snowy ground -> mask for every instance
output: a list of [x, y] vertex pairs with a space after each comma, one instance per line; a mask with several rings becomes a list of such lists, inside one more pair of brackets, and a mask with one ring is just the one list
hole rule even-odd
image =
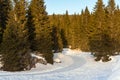
[[94, 61], [94, 57], [89, 54], [91, 53], [87, 53], [78, 51], [73, 51], [69, 49], [63, 49], [65, 50], [61, 53], [63, 54], [55, 54], [55, 56], [56, 56], [60, 59], [62, 63], [56, 63], [53, 65], [48, 64], [48, 65], [37, 64], [37, 68], [33, 69], [29, 71], [17, 72], [12, 73], [10, 72], [6, 72], [0, 71], [0, 80], [120, 80], [120, 56], [116, 56], [112, 57], [113, 60], [109, 62], [104, 63], [102, 62], [96, 62]]

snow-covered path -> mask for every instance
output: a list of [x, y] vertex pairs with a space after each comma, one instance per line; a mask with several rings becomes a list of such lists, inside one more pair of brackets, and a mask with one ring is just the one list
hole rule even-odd
[[[119, 63], [120, 61], [120, 56], [117, 57], [113, 59], [113, 61], [105, 63], [101, 62], [95, 62], [93, 56], [92, 56], [88, 53], [83, 53], [83, 51], [81, 55], [81, 53], [78, 55], [70, 55], [65, 57], [66, 61], [66, 65], [65, 64], [63, 65], [60, 63], [56, 64], [58, 65], [61, 66], [55, 69], [50, 70], [43, 72], [45, 71], [41, 72], [37, 71], [33, 72], [34, 71], [26, 72], [9, 73], [7, 72], [8, 73], [3, 72], [3, 75], [0, 71], [0, 80], [120, 80], [119, 74], [117, 73], [120, 73], [119, 71], [120, 67]], [[69, 63], [70, 61], [71, 63], [71, 64]], [[67, 65], [68, 62], [69, 65]]]
[[71, 71], [81, 67], [82, 66], [86, 63], [85, 59], [81, 57], [75, 56], [71, 56], [73, 60], [73, 63], [69, 66], [59, 69], [52, 71], [44, 73], [42, 74], [48, 74], [51, 73], [49, 74], [53, 73], [51, 74], [55, 73], [59, 73]]
[[[34, 72], [27, 73], [23, 72], [19, 73], [20, 72], [14, 73], [10, 73], [8, 72], [4, 74], [0, 74], [0, 77], [2, 77], [2, 80], [3, 80], [3, 76], [4, 78], [8, 78], [11, 79], [9, 78], [13, 77], [17, 76], [15, 77], [22, 76], [33, 76], [42, 75], [55, 74], [61, 73], [69, 71], [71, 71], [80, 67], [86, 63], [84, 59], [84, 58], [76, 56], [69, 56], [72, 60], [73, 63], [70, 65], [66, 67], [60, 68], [59, 70], [59, 68], [51, 71], [51, 69], [49, 72], [49, 70], [45, 72], [36, 72], [38, 71]], [[1, 79], [0, 78], [0, 80], [1, 80]]]

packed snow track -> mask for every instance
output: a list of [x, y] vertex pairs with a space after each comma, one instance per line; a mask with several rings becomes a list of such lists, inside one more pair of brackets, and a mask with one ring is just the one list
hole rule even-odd
[[49, 70], [44, 72], [36, 72], [38, 71], [34, 72], [28, 72], [30, 73], [22, 72], [17, 72], [13, 73], [9, 72], [11, 73], [8, 72], [4, 74], [0, 74], [0, 80], [10, 80], [14, 79], [17, 80], [21, 80], [27, 78], [27, 80], [31, 80], [35, 79], [30, 77], [40, 76], [38, 77], [42, 76], [40, 77], [47, 75], [45, 76], [50, 75], [54, 75], [55, 74], [56, 75], [61, 73], [61, 74], [65, 72], [74, 70], [81, 67], [81, 66], [85, 64], [85, 62], [84, 58], [76, 56], [70, 56], [68, 57], [72, 59], [72, 64], [68, 65], [70, 66], [62, 67], [57, 69], [56, 67], [55, 71], [53, 68], [53, 70]]
[[[112, 61], [104, 63], [100, 61], [101, 62], [96, 62], [94, 61], [94, 57], [89, 53], [79, 52], [79, 54], [73, 55], [65, 55], [61, 57], [62, 61], [62, 63], [55, 63], [54, 65], [50, 65], [50, 64], [46, 66], [44, 65], [38, 65], [38, 67], [29, 71], [16, 72], [12, 72], [14, 73], [8, 72], [0, 71], [0, 80], [120, 80], [120, 56], [112, 57]], [[69, 53], [71, 53], [70, 51]]]

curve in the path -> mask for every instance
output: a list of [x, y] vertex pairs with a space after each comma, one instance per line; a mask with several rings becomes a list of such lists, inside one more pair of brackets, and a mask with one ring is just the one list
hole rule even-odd
[[69, 66], [59, 69], [58, 69], [51, 71], [40, 73], [42, 72], [31, 73], [33, 72], [27, 73], [14, 74], [10, 74], [0, 75], [1, 76], [24, 76], [35, 75], [39, 75], [52, 74], [60, 73], [69, 71], [79, 68], [85, 64], [86, 62], [84, 58], [79, 56], [70, 56], [73, 60], [73, 64], [72, 64]]
[[71, 56], [73, 60], [73, 64], [72, 64], [69, 66], [59, 69], [53, 71], [42, 73], [43, 74], [54, 73], [58, 73], [70, 71], [81, 67], [82, 66], [86, 63], [85, 59], [81, 57], [75, 56]]

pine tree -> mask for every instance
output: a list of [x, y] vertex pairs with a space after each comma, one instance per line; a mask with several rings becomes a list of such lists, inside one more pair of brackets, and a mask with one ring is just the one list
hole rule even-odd
[[113, 20], [114, 25], [111, 31], [112, 37], [113, 38], [115, 39], [115, 42], [112, 43], [115, 45], [115, 52], [119, 52], [118, 53], [120, 52], [119, 46], [120, 48], [120, 39], [119, 34], [120, 36], [120, 29], [119, 31], [120, 27], [120, 22], [119, 24], [120, 20], [120, 17], [119, 19], [120, 14], [120, 10], [118, 6], [117, 7], [114, 11]]
[[70, 23], [69, 14], [67, 10], [66, 12], [63, 16], [63, 24], [62, 22], [63, 25], [62, 26], [64, 35], [63, 44], [64, 49], [65, 48], [69, 46], [70, 44], [70, 40], [69, 42], [70, 34], [69, 36], [70, 30], [69, 32], [70, 27], [69, 29], [70, 25]]
[[[75, 14], [72, 16], [72, 19], [70, 21], [71, 24], [67, 28], [69, 28], [69, 45], [71, 46], [72, 49], [75, 49], [77, 46], [75, 43], [76, 40], [78, 40], [78, 39], [76, 39], [77, 33], [75, 37], [75, 31], [77, 27], [77, 15]], [[76, 32], [78, 32], [76, 31]], [[69, 17], [70, 17], [70, 16]], [[71, 22], [72, 22], [72, 23]], [[76, 28], [75, 27], [76, 27]], [[78, 30], [78, 29], [77, 29]]]
[[107, 26], [109, 27], [109, 28], [111, 36], [112, 37], [115, 35], [111, 33], [114, 31], [112, 31], [114, 28], [114, 13], [116, 6], [115, 8], [115, 4], [114, 0], [109, 0], [107, 8], [108, 14], [107, 13], [108, 18], [107, 16], [108, 22], [107, 20], [108, 24]]
[[[107, 58], [106, 60], [110, 60], [108, 58], [110, 58], [106, 55], [109, 55], [109, 51], [107, 50], [110, 49], [111, 45], [107, 42], [110, 42], [112, 40], [111, 39], [108, 33], [108, 30], [106, 30], [105, 23], [106, 25], [105, 20], [105, 8], [103, 4], [102, 0], [98, 0], [98, 2], [96, 4], [95, 8], [95, 12], [93, 14], [94, 18], [94, 22], [93, 20], [94, 27], [91, 29], [93, 29], [91, 33], [90, 34], [89, 40], [90, 50], [93, 52], [95, 52], [95, 56], [97, 57], [96, 60], [104, 59]], [[105, 38], [105, 36], [109, 38], [110, 40], [110, 41], [109, 40]], [[109, 48], [107, 49], [105, 48]]]
[[13, 11], [12, 9], [9, 15], [9, 18], [7, 23], [8, 23], [3, 37], [2, 48], [1, 52], [2, 54], [3, 70], [8, 71], [21, 71], [27, 69], [28, 65], [29, 67], [29, 62], [31, 57], [29, 53], [28, 54], [29, 49], [28, 36], [28, 31], [26, 27], [26, 16], [25, 5], [25, 1], [23, 0], [19, 0], [18, 2], [18, 0], [15, 2], [15, 6]]
[[93, 20], [92, 24], [93, 26], [91, 28], [89, 35], [89, 39], [90, 39], [93, 40], [91, 39], [95, 40], [99, 40], [100, 39], [100, 35], [102, 32], [104, 28], [105, 22], [104, 20], [105, 16], [104, 6], [102, 0], [98, 0], [94, 9], [94, 13], [92, 14]]
[[2, 38], [4, 31], [5, 27], [6, 29], [6, 23], [7, 25], [6, 21], [7, 23], [9, 11], [11, 10], [11, 0], [0, 0], [0, 44], [2, 42]]
[[80, 30], [81, 34], [80, 32], [81, 36], [81, 40], [82, 38], [81, 43], [81, 50], [86, 51], [88, 51], [88, 31], [90, 27], [90, 13], [88, 9], [88, 8], [87, 6], [84, 12], [80, 12], [82, 13], [81, 16], [81, 20], [80, 24], [81, 22]]
[[62, 39], [61, 40], [60, 29], [59, 31], [58, 27], [53, 26], [52, 31], [52, 35], [53, 47], [54, 52], [61, 52], [63, 48]]
[[35, 27], [33, 26], [35, 26], [33, 22], [33, 17], [31, 7], [29, 5], [27, 12], [27, 24], [29, 36], [28, 40], [29, 40], [31, 52], [32, 51], [36, 50], [35, 49], [35, 43], [34, 45], [35, 40], [34, 42], [35, 35], [34, 30], [35, 32]]
[[[115, 19], [115, 14], [116, 16], [115, 12], [116, 8], [115, 1], [113, 0], [109, 0], [108, 5], [106, 10], [107, 12], [106, 22], [107, 22], [106, 26], [108, 30], [109, 34], [112, 39], [115, 39], [110, 43], [114, 44], [114, 48], [112, 49], [111, 50], [112, 53], [110, 54], [114, 54], [115, 53], [115, 49], [117, 49], [117, 47], [119, 44], [119, 41], [118, 40], [116, 36], [119, 32], [117, 34], [116, 32], [118, 28], [118, 26], [114, 26], [117, 24], [114, 22], [118, 22], [116, 21], [114, 21], [118, 18]], [[116, 43], [117, 43], [118, 43], [117, 45]], [[118, 19], [118, 20], [119, 20], [120, 19]], [[117, 52], [118, 51], [116, 51], [116, 52]]]
[[102, 0], [98, 0], [98, 2], [96, 4], [95, 8], [95, 12], [93, 13], [94, 15], [94, 27], [100, 30], [98, 32], [100, 33], [104, 27], [105, 23], [104, 18], [105, 20], [105, 9], [104, 11], [105, 6], [103, 5], [103, 1]]
[[52, 30], [52, 36], [53, 48], [54, 52], [61, 52], [63, 48], [62, 40], [60, 32], [61, 31], [60, 28], [60, 21], [56, 15], [54, 14], [53, 13], [52, 20], [52, 24], [51, 22]]
[[107, 8], [110, 14], [114, 14], [115, 8], [115, 1], [113, 0], [109, 0]]
[[[80, 16], [75, 13], [72, 17], [71, 22], [70, 20], [71, 23], [69, 29], [70, 27], [70, 33], [69, 34], [71, 38], [70, 39], [71, 44], [70, 44], [72, 49], [79, 49], [81, 45], [80, 43], [81, 43], [80, 39], [81, 41], [80, 32], [80, 26], [79, 21], [80, 23], [79, 18]], [[76, 44], [76, 42], [77, 42], [77, 43]]]
[[34, 30], [35, 28], [34, 33], [35, 33], [34, 42], [35, 46], [34, 50], [39, 52], [44, 55], [48, 62], [49, 63], [53, 63], [52, 56], [53, 56], [52, 51], [52, 44], [51, 33], [51, 29], [49, 24], [49, 20], [47, 14], [47, 12], [45, 10], [46, 7], [44, 5], [44, 1], [42, 0], [32, 0], [29, 8], [31, 12], [32, 18], [32, 22], [33, 20], [32, 24], [34, 25]]

